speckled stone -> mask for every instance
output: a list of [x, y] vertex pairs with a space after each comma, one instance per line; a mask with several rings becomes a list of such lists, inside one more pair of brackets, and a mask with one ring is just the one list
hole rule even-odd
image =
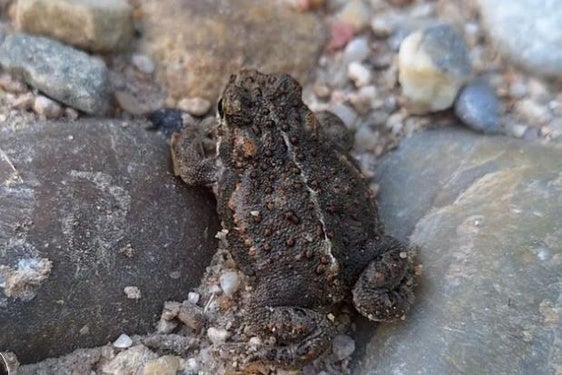
[[381, 325], [373, 332], [368, 323], [358, 325], [359, 343], [367, 345], [354, 374], [555, 374], [560, 367], [562, 334], [560, 327], [562, 256], [562, 230], [559, 223], [562, 213], [562, 182], [560, 164], [562, 148], [523, 141], [503, 136], [487, 137], [451, 128], [437, 131], [427, 131], [403, 140], [396, 151], [383, 158], [376, 169], [375, 178], [380, 187], [377, 197], [383, 222], [390, 233], [419, 247], [418, 261], [422, 264], [414, 306], [404, 322]]
[[[213, 198], [207, 192], [187, 187], [172, 175], [168, 142], [159, 134], [143, 129], [149, 124], [112, 120], [81, 120], [73, 122], [51, 122], [31, 124], [18, 130], [7, 127], [0, 129], [0, 333], [0, 349], [14, 351], [23, 364], [70, 352], [76, 348], [101, 345], [114, 341], [121, 333], [142, 334], [153, 329], [159, 318], [164, 301], [184, 299], [187, 291], [198, 285], [203, 272], [216, 248], [214, 236], [218, 228]], [[143, 292], [141, 299], [128, 299], [123, 289], [133, 285]]]
[[102, 59], [91, 56], [81, 51], [44, 37], [37, 37], [24, 34], [11, 34], [0, 46], [0, 65], [11, 73], [22, 77], [26, 82], [54, 99], [84, 112], [95, 115], [103, 115], [108, 111], [110, 97], [109, 93], [108, 70]]

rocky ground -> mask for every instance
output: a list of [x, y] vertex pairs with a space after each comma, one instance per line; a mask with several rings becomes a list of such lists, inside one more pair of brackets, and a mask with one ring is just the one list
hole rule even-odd
[[560, 314], [561, 197], [562, 91], [562, 5], [554, 1], [293, 0], [206, 2], [140, 0], [101, 2], [54, 0], [0, 0], [0, 301], [0, 349], [16, 351], [21, 374], [210, 374], [239, 372], [244, 354], [261, 346], [260, 338], [246, 336], [240, 324], [244, 299], [253, 286], [233, 265], [220, 240], [218, 253], [213, 238], [218, 229], [208, 195], [185, 188], [171, 175], [166, 138], [184, 122], [212, 123], [218, 96], [229, 75], [242, 67], [289, 72], [303, 83], [303, 99], [314, 111], [329, 110], [340, 116], [355, 138], [353, 153], [379, 193], [382, 217], [391, 233], [420, 247], [418, 303], [408, 321], [376, 328], [346, 310], [336, 317], [340, 331], [330, 350], [314, 363], [299, 371], [253, 368], [258, 373], [346, 374], [391, 373], [562, 373]]

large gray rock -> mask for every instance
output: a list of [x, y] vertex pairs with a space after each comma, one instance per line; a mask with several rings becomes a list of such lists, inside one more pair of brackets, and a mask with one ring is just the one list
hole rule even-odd
[[24, 34], [14, 34], [7, 37], [5, 41], [0, 45], [0, 65], [5, 69], [23, 78], [30, 85], [36, 88], [52, 98], [87, 113], [102, 116], [108, 111], [110, 99], [108, 77], [108, 70], [102, 59], [91, 56], [81, 51], [44, 37], [37, 37]]
[[501, 51], [515, 63], [520, 65], [534, 73], [560, 77], [562, 73], [562, 2], [558, 0], [497, 0], [493, 1], [485, 0], [478, 0], [477, 3], [480, 9], [482, 20], [490, 36], [497, 44]]
[[[420, 247], [419, 260], [423, 266], [423, 273], [419, 280], [416, 303], [404, 322], [380, 325], [369, 338], [354, 374], [554, 374], [562, 368], [561, 288], [562, 262], [562, 149], [500, 137], [485, 137], [448, 129], [421, 133], [403, 141], [398, 150], [384, 159], [375, 172], [380, 185], [379, 201], [382, 215], [388, 230], [404, 240], [409, 236], [412, 243]], [[358, 331], [369, 330], [368, 323]]]
[[218, 228], [213, 199], [208, 192], [185, 187], [170, 171], [171, 165], [167, 141], [155, 133], [145, 131], [140, 124], [108, 120], [89, 120], [70, 123], [37, 123], [18, 130], [0, 129], [0, 351], [14, 351], [23, 364], [69, 352], [79, 347], [102, 345], [122, 334], [145, 333], [154, 328], [165, 300], [184, 300], [189, 290], [198, 285], [203, 272], [216, 248], [214, 236]]

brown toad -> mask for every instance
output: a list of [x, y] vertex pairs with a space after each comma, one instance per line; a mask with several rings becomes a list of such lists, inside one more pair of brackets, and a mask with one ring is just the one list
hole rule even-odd
[[[233, 258], [245, 274], [255, 276], [255, 287], [246, 323], [254, 334], [275, 338], [276, 346], [266, 347], [252, 358], [257, 361], [272, 362], [285, 367], [296, 367], [314, 359], [324, 351], [334, 334], [333, 322], [327, 316], [337, 303], [352, 299], [356, 309], [371, 320], [388, 321], [402, 317], [412, 301], [412, 268], [406, 247], [393, 238], [385, 235], [377, 213], [376, 203], [365, 179], [348, 153], [349, 139], [342, 143], [344, 124], [334, 115], [325, 112], [315, 116], [301, 100], [301, 86], [291, 77], [284, 74], [264, 74], [251, 70], [245, 70], [230, 78], [218, 106], [219, 117], [217, 155], [207, 159], [197, 147], [177, 137], [172, 141], [175, 171], [188, 185], [213, 185], [217, 198], [217, 211], [227, 232], [226, 238]], [[328, 134], [340, 133], [340, 142], [332, 142]]]

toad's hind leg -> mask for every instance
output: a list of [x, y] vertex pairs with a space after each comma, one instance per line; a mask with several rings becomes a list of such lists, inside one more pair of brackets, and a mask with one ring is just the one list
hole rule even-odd
[[265, 338], [273, 336], [275, 340], [275, 346], [265, 347], [249, 357], [247, 362], [259, 362], [275, 364], [287, 368], [296, 368], [313, 360], [325, 351], [335, 333], [334, 324], [328, 319], [326, 315], [309, 309], [297, 307], [286, 307], [268, 307], [256, 309], [252, 316], [250, 324], [256, 331], [256, 333]]
[[385, 236], [381, 240], [369, 242], [367, 246], [375, 246], [373, 253], [379, 255], [368, 264], [361, 274], [353, 289], [353, 302], [357, 310], [363, 315], [374, 321], [392, 321], [403, 317], [413, 302], [413, 270], [412, 261], [407, 248], [397, 240], [389, 236]]

